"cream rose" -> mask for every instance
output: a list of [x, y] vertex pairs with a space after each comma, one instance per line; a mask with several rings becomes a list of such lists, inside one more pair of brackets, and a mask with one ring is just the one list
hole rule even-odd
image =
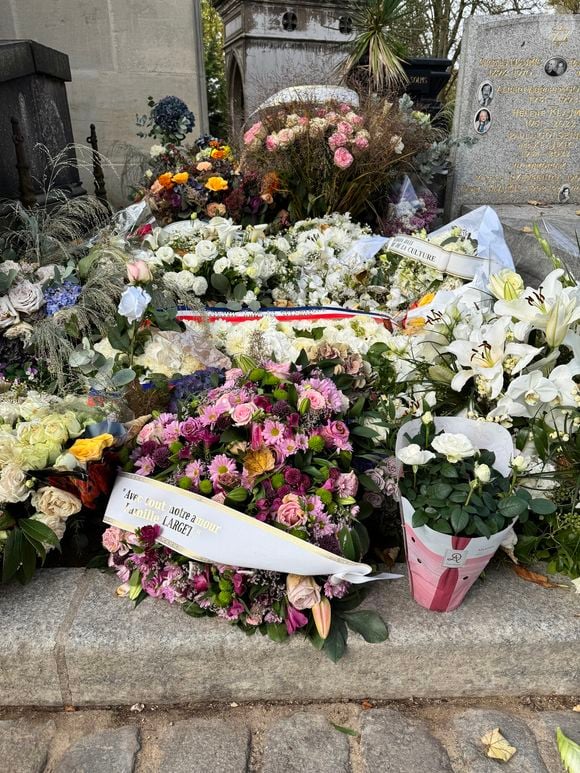
[[28, 498], [30, 491], [26, 485], [27, 475], [17, 464], [10, 462], [3, 467], [0, 473], [0, 502], [11, 503], [23, 502]]
[[80, 499], [74, 495], [51, 486], [40, 487], [32, 496], [31, 501], [33, 507], [40, 513], [46, 516], [59, 518], [65, 520], [72, 515], [80, 511], [82, 504]]
[[[0, 431], [0, 467], [14, 459], [17, 443], [15, 436], [10, 432]], [[17, 413], [13, 420], [17, 418], [18, 414]], [[5, 406], [9, 408], [13, 406]]]
[[489, 482], [491, 478], [491, 470], [489, 466], [485, 464], [476, 464], [474, 468], [474, 472], [476, 479], [480, 482], [485, 484]]
[[313, 577], [290, 574], [287, 577], [287, 594], [289, 603], [298, 610], [310, 609], [320, 602], [321, 598], [320, 589]]
[[28, 314], [35, 312], [44, 304], [44, 298], [41, 286], [33, 283], [27, 280], [23, 280], [10, 288], [8, 295], [13, 306], [16, 311]]
[[[57, 515], [50, 515], [43, 513], [35, 513], [31, 519], [41, 522], [53, 531], [60, 543], [63, 537], [66, 527], [66, 522]], [[53, 549], [54, 546], [48, 543], [44, 543], [44, 547], [48, 550]]]
[[433, 439], [431, 446], [438, 452], [446, 456], [447, 460], [451, 463], [456, 463], [463, 459], [471, 457], [475, 455], [476, 449], [468, 438], [464, 435], [460, 433], [442, 433]]
[[6, 330], [4, 334], [6, 338], [11, 339], [21, 338], [25, 344], [30, 341], [33, 331], [33, 326], [26, 322], [19, 322]]
[[9, 296], [0, 296], [0, 329], [6, 329], [16, 324], [21, 320], [18, 313], [11, 302]]

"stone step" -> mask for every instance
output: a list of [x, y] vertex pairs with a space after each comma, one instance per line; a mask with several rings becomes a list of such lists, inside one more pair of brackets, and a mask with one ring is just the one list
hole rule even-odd
[[112, 710], [43, 713], [21, 712], [20, 719], [0, 721], [0, 768], [3, 773], [205, 773], [405, 773], [495, 773], [499, 762], [488, 758], [481, 737], [497, 727], [517, 752], [500, 767], [507, 773], [562, 773], [555, 740], [555, 728], [560, 725], [571, 739], [580, 742], [580, 718], [565, 701], [559, 711], [535, 710], [513, 701], [496, 706], [484, 704], [468, 707], [451, 702], [436, 701], [419, 705], [411, 704], [366, 709], [356, 704], [285, 706], [261, 705], [196, 709], [145, 707], [141, 713]]
[[493, 566], [477, 584], [457, 611], [443, 614], [426, 611], [410, 599], [406, 579], [377, 583], [365, 604], [379, 611], [388, 625], [390, 636], [386, 643], [372, 645], [351, 633], [346, 656], [336, 665], [300, 637], [279, 645], [258, 634], [250, 638], [221, 620], [188, 618], [179, 607], [160, 600], [146, 600], [135, 609], [129, 600], [115, 597], [116, 579], [95, 570], [41, 570], [30, 585], [3, 587], [0, 592], [0, 706], [83, 706], [130, 705], [136, 702], [169, 704], [214, 702], [279, 701], [387, 700], [415, 697], [572, 695], [580, 684], [580, 596], [566, 588], [549, 590], [521, 580], [507, 566]]

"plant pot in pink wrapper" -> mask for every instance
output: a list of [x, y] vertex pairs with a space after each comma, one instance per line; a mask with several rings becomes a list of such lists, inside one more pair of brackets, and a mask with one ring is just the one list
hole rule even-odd
[[[511, 536], [515, 521], [505, 529], [489, 537], [461, 537], [443, 534], [425, 526], [415, 528], [411, 525], [414, 509], [409, 501], [403, 497], [401, 507], [411, 593], [414, 600], [427, 609], [440, 612], [451, 611], [459, 607], [469, 590], [485, 568], [502, 543]], [[506, 476], [510, 474], [510, 462], [513, 451], [512, 439], [506, 429], [494, 424], [473, 421], [457, 417], [435, 418], [436, 432], [462, 433], [467, 436], [475, 447], [492, 451], [497, 455], [494, 467]], [[404, 435], [415, 436], [420, 428], [420, 419], [405, 424], [399, 432], [397, 439], [397, 451], [410, 443]]]

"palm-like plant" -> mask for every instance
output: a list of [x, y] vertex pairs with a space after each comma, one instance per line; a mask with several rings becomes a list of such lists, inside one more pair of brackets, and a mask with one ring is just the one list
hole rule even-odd
[[406, 0], [351, 0], [349, 10], [356, 33], [351, 45], [351, 51], [344, 65], [345, 73], [350, 73], [358, 68], [363, 68], [367, 71], [369, 91], [380, 93], [405, 81], [406, 77], [401, 60], [402, 48], [395, 35], [394, 29], [397, 23], [407, 15]]

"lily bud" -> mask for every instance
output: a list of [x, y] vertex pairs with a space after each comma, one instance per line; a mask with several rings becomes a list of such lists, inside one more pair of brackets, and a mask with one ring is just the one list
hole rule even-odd
[[318, 635], [324, 640], [327, 638], [330, 630], [331, 620], [331, 608], [330, 601], [324, 597], [312, 609], [312, 613]]

